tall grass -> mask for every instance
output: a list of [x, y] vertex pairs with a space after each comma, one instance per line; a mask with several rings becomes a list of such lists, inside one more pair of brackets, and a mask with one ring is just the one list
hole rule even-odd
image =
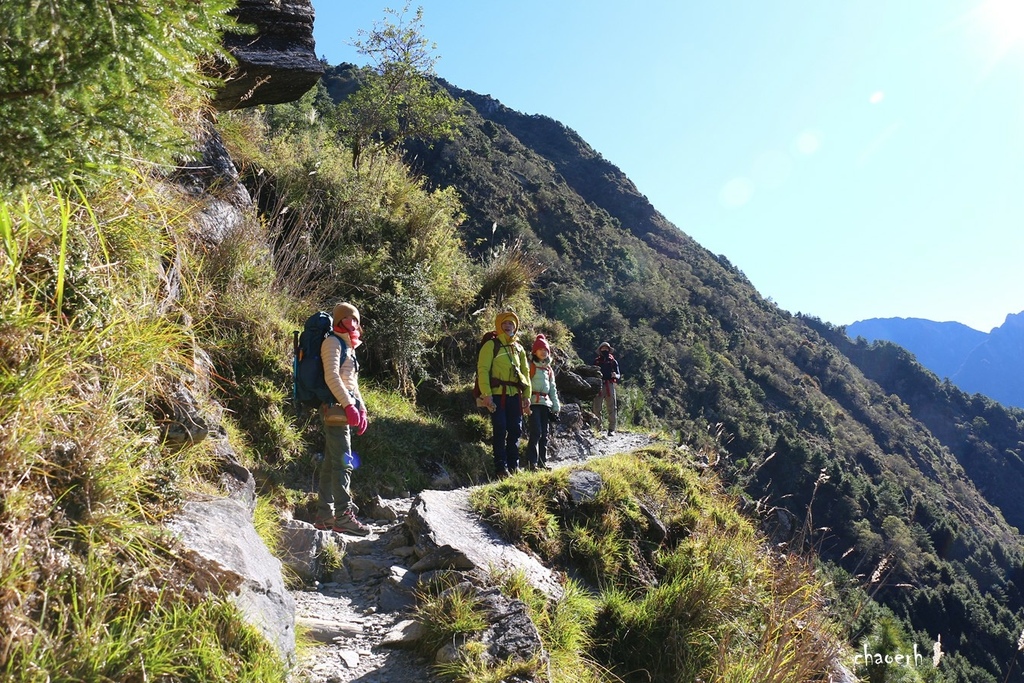
[[361, 465], [354, 478], [354, 485], [367, 492], [375, 491], [391, 496], [424, 489], [439, 465], [450, 471], [453, 477], [463, 481], [483, 478], [484, 460], [481, 454], [466, 451], [451, 426], [438, 418], [418, 410], [399, 393], [368, 381], [362, 391], [367, 403], [370, 424], [367, 433], [362, 437], [353, 437], [353, 449], [359, 456]]
[[425, 376], [429, 353], [446, 326], [463, 318], [474, 294], [473, 267], [465, 253], [456, 227], [465, 219], [454, 190], [429, 190], [396, 158], [385, 158], [366, 172], [355, 172], [349, 151], [340, 148], [331, 133], [313, 128], [273, 137], [261, 117], [250, 113], [228, 116], [223, 127], [227, 144], [236, 152], [249, 186], [266, 217], [276, 289], [306, 304], [307, 314], [346, 298], [359, 306], [366, 334], [364, 353], [405, 396], [412, 396], [417, 382]]
[[477, 305], [482, 306], [490, 305], [497, 309], [510, 308], [522, 309], [531, 307], [528, 295], [535, 281], [545, 271], [545, 267], [533, 256], [528, 252], [522, 238], [515, 238], [510, 243], [499, 246], [492, 250], [481, 277], [481, 283], [477, 298]]
[[99, 680], [120, 681], [180, 680], [236, 681], [243, 680], [281, 680], [285, 671], [269, 643], [252, 627], [244, 624], [235, 607], [218, 599], [192, 600], [176, 592], [137, 582], [137, 578], [121, 571], [110, 559], [88, 554], [83, 564], [56, 577], [46, 591], [55, 598], [44, 601], [31, 631], [27, 627], [8, 643], [0, 662], [0, 673], [5, 681]]
[[503, 594], [526, 603], [532, 621], [537, 627], [551, 663], [552, 683], [601, 683], [618, 679], [594, 659], [589, 654], [593, 645], [591, 631], [594, 625], [599, 601], [577, 581], [570, 579], [565, 582], [561, 597], [553, 601], [548, 601], [541, 592], [531, 586], [525, 575], [520, 571], [494, 577], [494, 581], [501, 587]]
[[456, 584], [453, 580], [442, 583], [434, 588], [421, 591], [418, 596], [416, 614], [417, 620], [426, 626], [426, 632], [421, 644], [424, 652], [432, 656], [438, 649], [450, 643], [461, 644], [470, 636], [486, 629], [487, 622], [480, 602], [471, 586]]
[[230, 605], [193, 591], [154, 523], [173, 509], [181, 494], [182, 474], [200, 469], [191, 459], [204, 456], [201, 449], [184, 449], [166, 458], [152, 407], [168, 399], [169, 386], [194, 372], [189, 329], [161, 312], [167, 309], [166, 275], [160, 263], [174, 261], [174, 234], [184, 229], [181, 212], [139, 175], [125, 172], [117, 184], [87, 195], [73, 187], [0, 202], [0, 457], [0, 675], [8, 681], [198, 679], [231, 681], [280, 679], [284, 671], [267, 641], [248, 628]]
[[[675, 450], [659, 448], [589, 462], [587, 467], [602, 475], [603, 486], [593, 501], [571, 505], [564, 471], [516, 477], [483, 488], [472, 496], [473, 504], [512, 540], [539, 553], [550, 563], [587, 578], [598, 597], [596, 612], [575, 647], [586, 648], [608, 671], [627, 680], [678, 681], [807, 681], [825, 677], [837, 652], [837, 631], [827, 615], [821, 581], [802, 558], [773, 554], [750, 522], [739, 515], [713, 474], [697, 475]], [[519, 520], [528, 511], [543, 511], [546, 521], [543, 534], [523, 533], [529, 527]], [[658, 544], [642, 508], [658, 517], [669, 534]]]

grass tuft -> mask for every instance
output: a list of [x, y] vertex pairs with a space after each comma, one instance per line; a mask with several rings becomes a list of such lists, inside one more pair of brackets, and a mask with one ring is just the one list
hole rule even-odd
[[442, 647], [448, 644], [459, 646], [465, 644], [470, 636], [486, 629], [487, 623], [474, 588], [467, 584], [458, 584], [448, 580], [432, 590], [419, 592], [416, 619], [426, 627], [426, 634], [422, 640], [422, 652], [431, 657]]
[[[608, 680], [618, 675], [627, 680], [740, 680], [754, 670], [754, 679], [777, 682], [814, 680], [826, 675], [835, 654], [836, 630], [826, 617], [821, 583], [805, 561], [795, 556], [776, 557], [769, 553], [752, 524], [741, 516], [712, 476], [698, 476], [676, 450], [658, 447], [589, 462], [585, 467], [601, 475], [603, 485], [593, 500], [574, 504], [568, 493], [568, 474], [564, 471], [509, 478], [476, 491], [470, 500], [510, 539], [541, 555], [548, 563], [585, 578], [595, 599], [579, 586], [569, 585], [561, 603], [541, 609], [525, 598], [552, 654], [552, 674], [556, 680]], [[527, 592], [521, 581], [507, 580], [505, 589], [518, 597]], [[527, 520], [537, 518], [541, 510], [546, 523], [535, 533]], [[585, 652], [596, 660], [590, 668], [579, 662]], [[648, 513], [657, 517], [665, 531], [652, 526]]]

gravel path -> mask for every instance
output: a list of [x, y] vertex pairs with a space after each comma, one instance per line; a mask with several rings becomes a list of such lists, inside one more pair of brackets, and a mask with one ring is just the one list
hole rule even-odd
[[[345, 536], [352, 574], [335, 583], [326, 583], [293, 592], [298, 630], [305, 631], [316, 641], [315, 645], [300, 649], [298, 663], [291, 677], [293, 683], [442, 683], [431, 671], [430, 662], [410, 651], [381, 646], [387, 635], [399, 622], [410, 617], [407, 611], [388, 611], [387, 575], [388, 567], [408, 565], [411, 561], [400, 529], [413, 502], [413, 497], [384, 501], [398, 513], [398, 520], [371, 522], [372, 534], [364, 539]], [[555, 468], [575, 465], [595, 457], [636, 450], [652, 443], [652, 438], [644, 434], [620, 432], [610, 436], [602, 435], [596, 438], [566, 436], [554, 440], [556, 449], [549, 457], [549, 464]]]

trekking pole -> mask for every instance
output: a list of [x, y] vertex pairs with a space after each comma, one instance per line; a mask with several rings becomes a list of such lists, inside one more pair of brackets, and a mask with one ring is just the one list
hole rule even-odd
[[299, 408], [297, 396], [297, 378], [299, 358], [299, 331], [295, 330], [293, 334], [293, 407], [297, 416]]

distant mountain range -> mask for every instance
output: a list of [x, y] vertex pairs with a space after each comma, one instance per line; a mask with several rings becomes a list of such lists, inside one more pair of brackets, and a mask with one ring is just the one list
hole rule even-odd
[[957, 322], [938, 322], [915, 318], [877, 318], [855, 322], [845, 328], [850, 339], [861, 337], [870, 342], [884, 340], [897, 344], [914, 354], [919, 363], [942, 379], [947, 378], [960, 389], [968, 393], [980, 393], [1007, 406], [1024, 408], [1024, 312], [1008, 315], [1004, 323], [987, 334]]

